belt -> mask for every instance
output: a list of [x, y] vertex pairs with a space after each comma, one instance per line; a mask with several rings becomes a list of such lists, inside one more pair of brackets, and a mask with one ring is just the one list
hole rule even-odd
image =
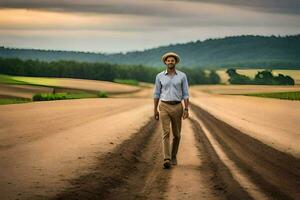
[[166, 101], [160, 100], [163, 102], [168, 104], [175, 105], [181, 103], [181, 101]]

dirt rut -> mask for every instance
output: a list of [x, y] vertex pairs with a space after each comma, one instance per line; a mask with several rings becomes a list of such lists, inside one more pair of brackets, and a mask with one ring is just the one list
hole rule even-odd
[[[192, 108], [197, 118], [201, 120], [203, 123], [202, 127], [198, 126], [196, 130], [201, 137], [198, 141], [204, 140], [207, 144], [208, 140], [203, 131], [204, 126], [221, 148], [226, 155], [241, 172], [243, 176], [250, 180], [255, 185], [256, 189], [261, 190], [264, 196], [270, 199], [300, 199], [300, 194], [299, 190], [300, 186], [300, 160], [292, 156], [279, 151], [245, 134], [226, 123], [216, 118], [196, 105], [192, 104]], [[214, 157], [214, 151], [210, 151], [209, 156]], [[234, 194], [235, 188], [229, 189], [229, 192]], [[225, 180], [224, 184], [226, 187], [230, 187]], [[240, 185], [240, 187], [246, 189], [247, 191], [247, 186]], [[230, 171], [231, 174], [235, 175], [236, 171]], [[237, 183], [235, 179], [230, 179], [236, 184]], [[196, 127], [198, 122], [194, 121]], [[212, 145], [208, 144], [206, 145], [210, 146]]]

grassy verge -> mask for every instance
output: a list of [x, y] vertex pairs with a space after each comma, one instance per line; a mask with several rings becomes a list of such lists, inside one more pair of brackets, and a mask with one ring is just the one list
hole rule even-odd
[[14, 104], [23, 103], [32, 102], [32, 101], [28, 99], [14, 98], [0, 98], [0, 105], [10, 104]]
[[137, 86], [139, 85], [139, 81], [132, 79], [114, 79], [113, 81], [117, 83], [125, 84]]
[[24, 85], [23, 84], [27, 85], [28, 83], [24, 81], [20, 80], [17, 80], [13, 78], [13, 76], [8, 75], [0, 74], [0, 83], [7, 84], [20, 84]]
[[54, 78], [33, 77], [18, 76], [14, 76], [2, 74], [0, 74], [0, 83], [6, 84], [10, 84], [27, 85], [37, 86], [54, 87], [60, 87], [55, 85], [58, 85], [58, 80], [57, 80]]
[[293, 92], [284, 92], [268, 93], [259, 93], [247, 94], [243, 94], [241, 95], [252, 96], [268, 98], [273, 98], [289, 100], [300, 100], [300, 91], [297, 91]]
[[103, 91], [99, 91], [97, 94], [89, 93], [54, 93], [56, 94], [48, 93], [40, 93], [33, 95], [33, 101], [45, 101], [56, 100], [73, 99], [91, 98], [103, 98], [108, 97], [107, 93]]
[[25, 103], [35, 101], [47, 101], [58, 100], [73, 99], [92, 98], [104, 98], [108, 97], [108, 94], [104, 91], [100, 91], [96, 94], [92, 93], [70, 93], [66, 92], [58, 93], [52, 94], [54, 93], [38, 93], [34, 95], [33, 94], [32, 100], [28, 99], [16, 98], [0, 98], [0, 105], [10, 104]]

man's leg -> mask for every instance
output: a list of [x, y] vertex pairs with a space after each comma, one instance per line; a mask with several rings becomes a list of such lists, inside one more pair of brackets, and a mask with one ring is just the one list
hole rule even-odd
[[164, 104], [160, 104], [159, 106], [160, 116], [160, 122], [162, 130], [162, 136], [163, 150], [164, 160], [169, 159], [171, 159], [170, 150], [170, 121], [171, 121], [168, 109], [168, 105]]
[[175, 107], [175, 112], [172, 113], [171, 118], [172, 131], [173, 135], [172, 147], [172, 151], [171, 156], [172, 154], [172, 160], [174, 157], [176, 161], [176, 156], [178, 151], [181, 135], [182, 117], [183, 113], [183, 109], [182, 104], [179, 104], [179, 105]]

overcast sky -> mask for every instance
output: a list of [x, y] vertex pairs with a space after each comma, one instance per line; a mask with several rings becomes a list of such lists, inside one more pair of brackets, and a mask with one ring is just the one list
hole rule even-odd
[[0, 0], [0, 30], [1, 46], [24, 48], [69, 50], [113, 53], [147, 49], [164, 45], [200, 40], [202, 41], [209, 38], [221, 38], [227, 36], [247, 34], [264, 35], [288, 35], [300, 33], [300, 0], [171, 0], [53, 0]]

